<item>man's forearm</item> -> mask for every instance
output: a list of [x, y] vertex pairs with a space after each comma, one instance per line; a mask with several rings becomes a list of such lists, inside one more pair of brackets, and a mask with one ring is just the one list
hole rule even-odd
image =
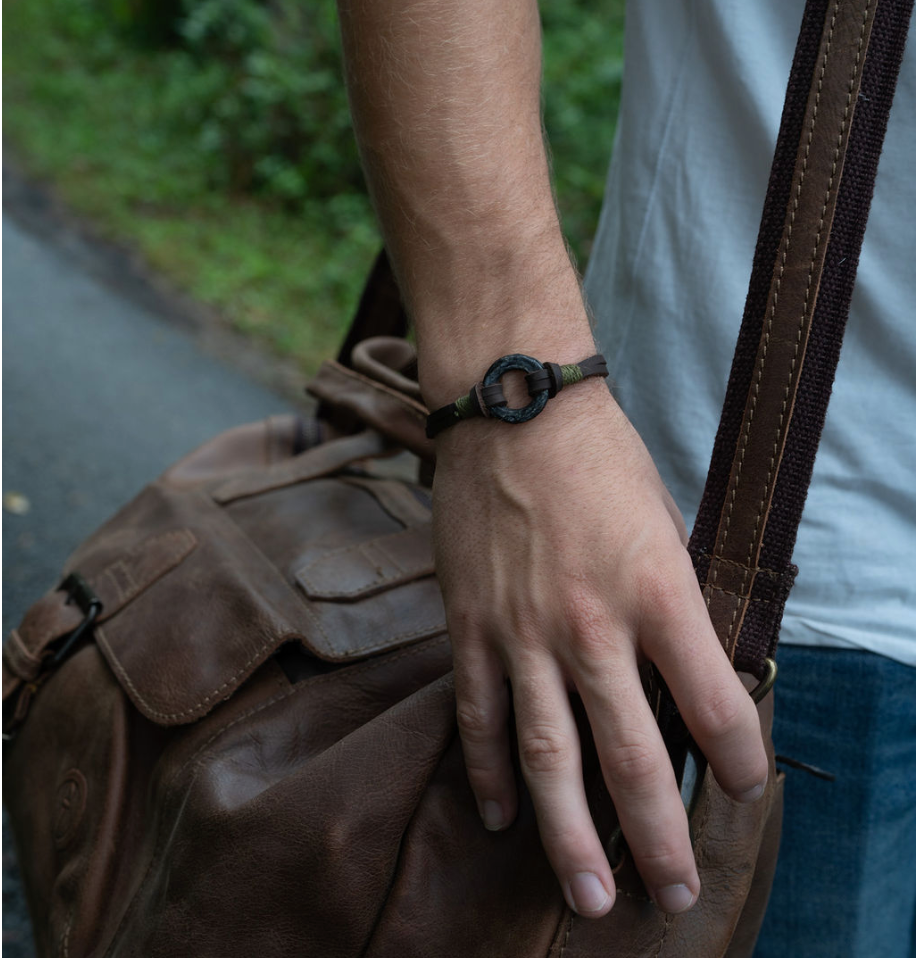
[[[579, 694], [621, 827], [649, 893], [664, 911], [678, 913], [692, 906], [700, 890], [687, 820], [668, 753], [646, 700], [638, 662], [651, 660], [669, 685], [683, 718], [722, 787], [740, 800], [753, 800], [768, 779], [758, 715], [712, 628], [685, 545], [685, 528], [643, 444], [598, 378], [580, 385], [522, 428], [493, 421], [462, 423], [440, 434], [433, 490], [434, 552], [452, 646], [458, 725], [469, 780], [486, 828], [507, 828], [518, 815], [518, 787], [511, 759], [508, 713], [514, 709], [519, 759], [545, 849], [570, 907], [589, 917], [608, 913], [615, 896], [614, 876], [597, 833], [583, 784], [580, 737], [568, 694]], [[558, 228], [547, 168], [539, 111], [540, 31], [534, 0], [340, 0], [355, 122], [380, 220], [419, 337], [421, 385], [430, 406], [453, 400], [499, 355], [517, 350], [560, 363], [582, 359], [594, 349], [578, 284]]]
[[540, 113], [541, 29], [535, 0], [477, 0], [462, 5], [452, 0], [340, 0], [347, 75], [356, 131], [376, 209], [419, 340], [421, 379], [427, 400], [432, 404], [450, 400], [497, 356], [513, 349], [564, 362], [580, 359], [592, 345], [578, 283], [561, 235], [549, 178]]

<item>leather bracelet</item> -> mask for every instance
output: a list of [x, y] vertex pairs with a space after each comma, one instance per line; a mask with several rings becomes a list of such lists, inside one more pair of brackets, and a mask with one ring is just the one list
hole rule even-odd
[[[595, 355], [575, 364], [560, 365], [550, 362], [541, 363], [535, 358], [522, 354], [509, 354], [498, 359], [491, 365], [482, 382], [475, 384], [467, 394], [458, 398], [455, 402], [433, 411], [427, 418], [426, 435], [431, 439], [445, 429], [465, 419], [479, 417], [499, 419], [514, 424], [530, 421], [543, 410], [548, 400], [556, 395], [565, 387], [594, 376], [607, 377], [609, 372], [603, 355]], [[525, 380], [531, 400], [525, 407], [510, 409], [503, 393], [501, 377], [514, 369], [526, 372]]]

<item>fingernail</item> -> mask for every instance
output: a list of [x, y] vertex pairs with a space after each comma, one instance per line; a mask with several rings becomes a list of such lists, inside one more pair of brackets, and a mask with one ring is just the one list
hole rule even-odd
[[488, 830], [498, 830], [502, 828], [504, 823], [504, 816], [502, 807], [497, 801], [488, 800], [483, 802], [482, 807], [482, 819], [485, 826]]
[[600, 880], [596, 875], [590, 872], [583, 872], [575, 875], [568, 883], [568, 903], [572, 909], [584, 915], [588, 915], [598, 912], [608, 905], [611, 899]]
[[767, 781], [752, 788], [747, 791], [736, 796], [736, 801], [743, 803], [750, 803], [756, 801], [763, 795], [767, 782]]
[[685, 911], [693, 905], [695, 899], [688, 887], [684, 884], [679, 883], [666, 886], [655, 893], [656, 903], [662, 911], [671, 914], [677, 914]]

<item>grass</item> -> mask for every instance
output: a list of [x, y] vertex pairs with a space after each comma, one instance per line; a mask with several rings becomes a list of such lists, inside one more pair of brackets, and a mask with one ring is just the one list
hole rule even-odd
[[[50, 182], [67, 204], [107, 237], [138, 249], [148, 264], [190, 295], [215, 307], [228, 323], [283, 355], [295, 357], [307, 374], [336, 350], [380, 242], [367, 198], [353, 193], [313, 197], [292, 212], [272, 198], [232, 193], [213, 176], [213, 163], [202, 157], [199, 131], [190, 117], [183, 83], [177, 82], [177, 51], [139, 47], [100, 14], [99, 0], [12, 0], [4, 7], [4, 133], [28, 171]], [[620, 80], [621, 2], [609, 5], [608, 13], [588, 15], [581, 0], [549, 0], [545, 6], [546, 120], [565, 231], [578, 257], [585, 261], [601, 200], [607, 156], [614, 127]]]

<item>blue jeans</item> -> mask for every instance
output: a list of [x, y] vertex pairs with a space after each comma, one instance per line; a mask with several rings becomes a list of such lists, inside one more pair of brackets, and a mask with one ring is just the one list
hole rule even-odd
[[915, 868], [915, 669], [869, 652], [782, 645], [779, 649], [773, 738], [776, 752], [835, 773], [835, 783], [826, 782], [806, 772], [778, 764], [786, 773], [783, 833], [778, 868], [765, 921], [754, 958], [905, 958], [914, 954]]

